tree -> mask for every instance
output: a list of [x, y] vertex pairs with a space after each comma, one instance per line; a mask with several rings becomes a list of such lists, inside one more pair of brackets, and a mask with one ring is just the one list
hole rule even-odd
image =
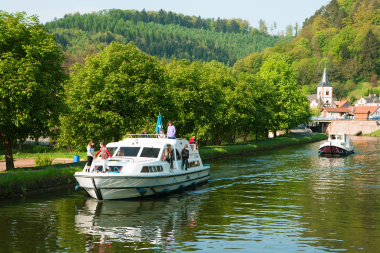
[[288, 25], [287, 27], [286, 25], [286, 31], [285, 35], [286, 33], [285, 37], [288, 38], [292, 38], [293, 34], [293, 27], [292, 25]]
[[376, 87], [378, 83], [378, 76], [375, 74], [371, 77], [370, 82], [371, 87]]
[[6, 170], [14, 169], [12, 149], [12, 143], [18, 139], [24, 139], [29, 136], [33, 136], [37, 138], [41, 136], [46, 136], [51, 133], [51, 129], [57, 125], [59, 121], [59, 116], [64, 109], [63, 102], [63, 83], [66, 78], [61, 64], [65, 59], [62, 51], [60, 47], [55, 41], [53, 35], [47, 33], [40, 24], [37, 16], [26, 17], [24, 12], [11, 14], [6, 12], [0, 11], [0, 123], [0, 135], [5, 149], [6, 165]]
[[76, 64], [72, 70], [71, 78], [66, 87], [66, 102], [70, 109], [70, 113], [62, 117], [61, 133], [58, 139], [60, 145], [69, 145], [75, 148], [84, 148], [89, 140], [102, 141], [111, 140], [118, 141], [126, 132], [135, 133], [146, 127], [146, 117], [155, 119], [160, 111], [163, 116], [170, 116], [167, 112], [171, 101], [166, 95], [166, 77], [163, 64], [154, 57], [149, 56], [138, 50], [136, 46], [131, 43], [124, 45], [112, 43], [100, 53], [87, 56], [85, 65]]
[[376, 73], [378, 56], [379, 44], [376, 37], [373, 33], [372, 30], [369, 30], [366, 35], [364, 41], [362, 49], [361, 58], [361, 66], [363, 74], [367, 77], [369, 77]]

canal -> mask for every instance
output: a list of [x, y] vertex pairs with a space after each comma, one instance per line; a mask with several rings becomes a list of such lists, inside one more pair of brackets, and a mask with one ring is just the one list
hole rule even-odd
[[83, 192], [77, 192], [72, 189], [67, 189], [27, 196], [21, 199], [1, 200], [0, 205], [0, 252], [130, 252], [138, 250], [145, 252], [167, 251], [174, 252], [191, 251], [222, 252], [378, 252], [380, 245], [380, 216], [379, 151], [380, 139], [372, 137], [352, 137], [356, 153], [347, 157], [318, 157], [317, 152], [320, 143], [316, 143], [211, 161], [211, 178], [209, 182], [194, 189], [170, 195], [166, 197], [123, 201], [96, 201], [85, 196]]

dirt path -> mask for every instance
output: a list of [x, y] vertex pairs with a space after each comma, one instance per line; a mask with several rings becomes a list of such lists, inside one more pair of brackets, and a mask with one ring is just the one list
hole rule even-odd
[[[25, 159], [16, 159], [14, 160], [14, 164], [15, 168], [26, 167], [34, 167], [34, 158], [29, 158]], [[73, 159], [67, 158], [55, 158], [57, 159], [53, 159], [53, 164], [62, 163], [62, 164], [67, 163], [72, 163], [73, 161]], [[0, 164], [0, 171], [4, 171], [6, 166], [6, 165], [5, 161], [1, 161]], [[80, 159], [80, 161], [84, 161], [87, 159]]]

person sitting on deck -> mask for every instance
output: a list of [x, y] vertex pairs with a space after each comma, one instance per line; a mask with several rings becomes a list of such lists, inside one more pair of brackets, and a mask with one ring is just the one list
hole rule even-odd
[[161, 129], [159, 135], [157, 136], [161, 139], [165, 139], [166, 137], [164, 132], [163, 129]]
[[145, 129], [142, 131], [141, 138], [150, 138], [150, 137], [147, 133], [146, 135], [146, 130]]
[[189, 144], [195, 144], [196, 145], [196, 149], [198, 149], [196, 137], [196, 135], [193, 135], [191, 141], [190, 139]]

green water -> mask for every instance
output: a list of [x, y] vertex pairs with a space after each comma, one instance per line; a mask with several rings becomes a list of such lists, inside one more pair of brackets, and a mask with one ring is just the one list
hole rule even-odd
[[320, 143], [310, 144], [231, 158], [218, 160], [211, 162], [211, 179], [208, 183], [194, 189], [161, 198], [125, 201], [97, 201], [71, 189], [60, 190], [39, 195], [27, 196], [22, 199], [4, 200], [0, 201], [0, 252], [130, 252], [138, 250], [144, 252], [170, 251], [174, 252], [191, 251], [220, 252], [380, 252], [380, 216], [379, 151], [380, 139], [372, 137], [353, 137], [356, 154], [342, 158], [324, 158], [316, 155]]

